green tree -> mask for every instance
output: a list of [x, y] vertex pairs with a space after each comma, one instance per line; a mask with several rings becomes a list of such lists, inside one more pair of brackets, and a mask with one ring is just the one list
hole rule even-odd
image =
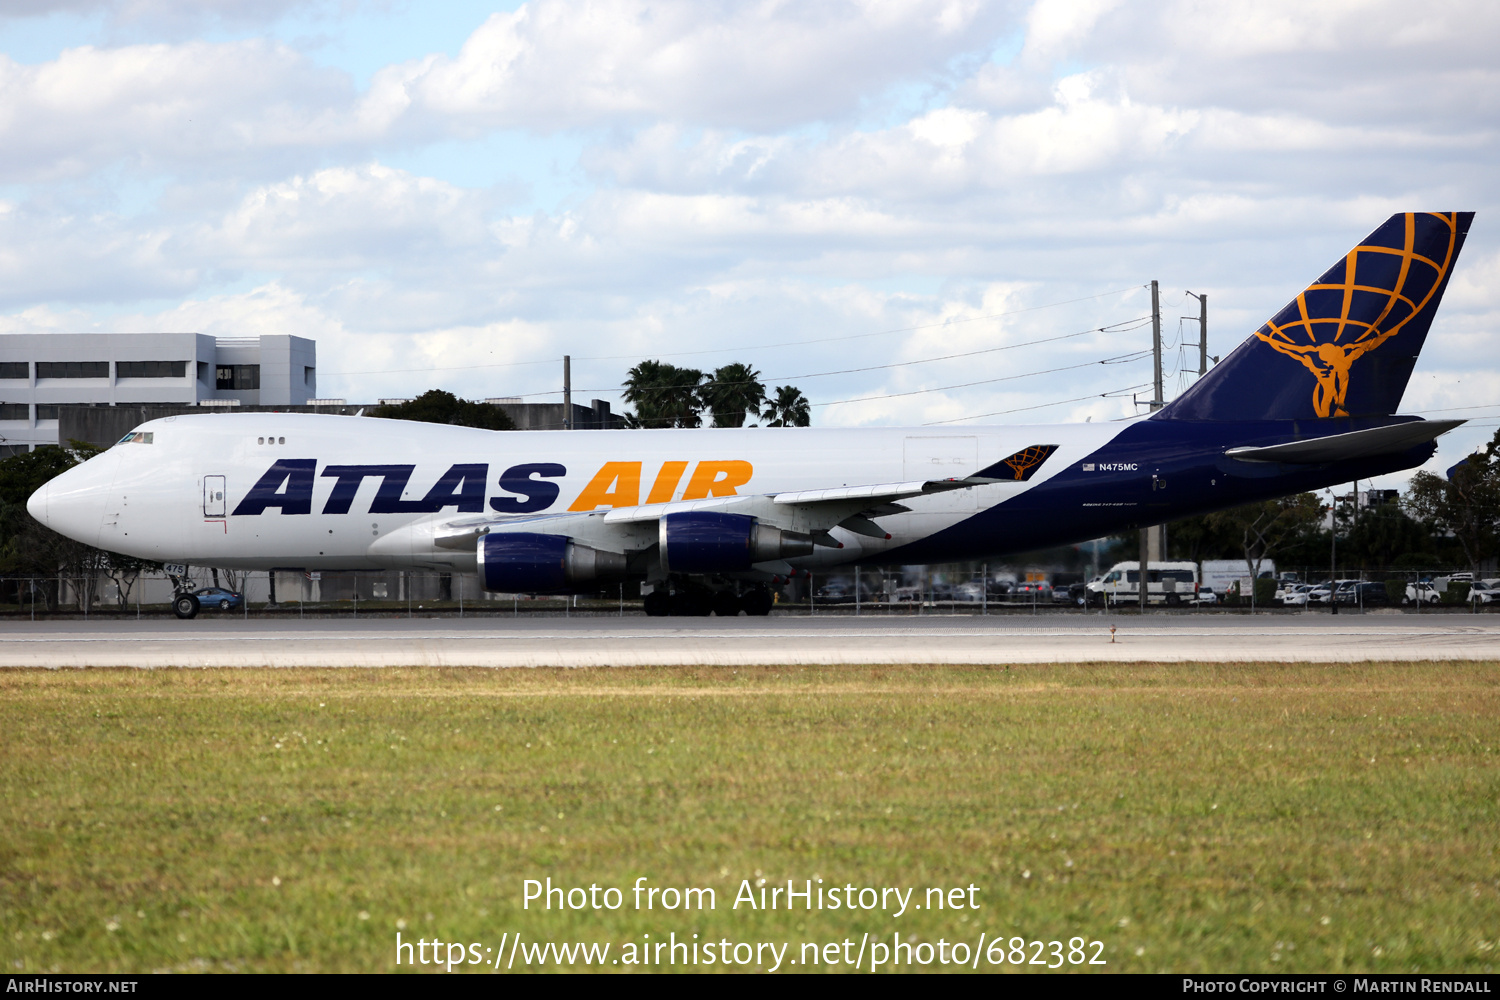
[[405, 403], [380, 406], [369, 412], [376, 417], [472, 427], [493, 430], [513, 430], [515, 425], [507, 413], [498, 405], [461, 399], [446, 391], [433, 389]]
[[635, 406], [637, 426], [651, 428], [701, 426], [703, 401], [700, 395], [700, 388], [705, 376], [700, 370], [679, 367], [658, 361], [645, 360], [629, 370], [624, 386], [623, 399]]
[[1387, 502], [1365, 508], [1340, 541], [1348, 562], [1355, 562], [1363, 569], [1382, 569], [1394, 567], [1402, 556], [1427, 556], [1425, 561], [1430, 564], [1437, 561], [1437, 556], [1429, 554], [1429, 533], [1423, 525], [1409, 516], [1399, 503]]
[[164, 568], [162, 563], [111, 552], [104, 552], [102, 563], [102, 569], [105, 574], [116, 586], [117, 603], [122, 610], [127, 606], [132, 588], [142, 573], [149, 570], [160, 572]]
[[1286, 497], [1247, 504], [1206, 515], [1207, 525], [1217, 531], [1226, 531], [1238, 536], [1240, 548], [1252, 581], [1258, 580], [1262, 563], [1284, 543], [1313, 529], [1322, 519], [1323, 507], [1314, 493], [1303, 493]]
[[810, 404], [797, 388], [792, 386], [777, 386], [773, 397], [760, 415], [769, 427], [810, 426]]
[[[1206, 560], [1241, 556], [1240, 534], [1233, 528], [1220, 521], [1209, 522], [1209, 515], [1197, 515], [1168, 523], [1166, 532], [1169, 557], [1195, 562]], [[1123, 546], [1138, 544], [1138, 537], [1133, 533], [1129, 536], [1120, 536]], [[1134, 558], [1133, 554], [1126, 558]]]
[[711, 379], [699, 389], [700, 400], [712, 411], [713, 427], [744, 427], [747, 411], [758, 415], [766, 399], [766, 392], [758, 371], [742, 363], [732, 363], [715, 370]]
[[1412, 477], [1407, 499], [1407, 510], [1439, 532], [1449, 532], [1459, 544], [1472, 572], [1478, 577], [1480, 563], [1486, 554], [1494, 551], [1500, 516], [1500, 455], [1500, 430], [1485, 450], [1475, 453], [1448, 470], [1447, 479], [1420, 471]]
[[0, 461], [0, 571], [42, 577], [40, 584], [48, 609], [56, 609], [59, 597], [56, 578], [59, 574], [84, 580], [80, 590], [85, 600], [92, 591], [92, 580], [106, 557], [102, 551], [56, 533], [31, 517], [25, 506], [32, 493], [56, 476], [102, 451], [98, 446], [74, 440], [67, 447], [45, 446]]

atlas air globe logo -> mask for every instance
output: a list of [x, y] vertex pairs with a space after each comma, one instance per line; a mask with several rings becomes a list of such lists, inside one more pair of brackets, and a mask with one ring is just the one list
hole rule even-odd
[[1255, 337], [1303, 365], [1314, 376], [1313, 407], [1318, 417], [1347, 416], [1346, 401], [1358, 360], [1384, 346], [1427, 308], [1442, 288], [1459, 246], [1457, 213], [1408, 213], [1394, 218], [1370, 237], [1370, 241], [1357, 247], [1255, 333]]

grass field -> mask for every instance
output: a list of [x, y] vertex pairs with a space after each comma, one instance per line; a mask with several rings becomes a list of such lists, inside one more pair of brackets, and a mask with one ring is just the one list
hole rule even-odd
[[[681, 940], [790, 943], [789, 960], [808, 942], [978, 942], [978, 937], [1102, 941], [1103, 971], [1495, 971], [1500, 957], [1500, 664], [1431, 664], [563, 670], [8, 671], [0, 674], [0, 954], [6, 971], [394, 970], [396, 935], [504, 949], [506, 941], [609, 942], [613, 960], [626, 942]], [[978, 908], [874, 911], [730, 908], [742, 882], [819, 879], [826, 885], [913, 888], [977, 886]], [[620, 910], [522, 909], [522, 879], [551, 877], [554, 885], [626, 889]], [[642, 875], [650, 886], [714, 888], [715, 910], [634, 910], [628, 888]]]

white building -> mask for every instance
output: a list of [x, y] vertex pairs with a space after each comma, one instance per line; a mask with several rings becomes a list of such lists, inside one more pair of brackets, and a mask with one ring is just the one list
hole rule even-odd
[[0, 335], [0, 455], [29, 450], [40, 444], [58, 444], [58, 406], [65, 405], [113, 406], [122, 404], [235, 405], [301, 405], [316, 397], [315, 341], [285, 334], [231, 340], [191, 333], [93, 334], [48, 333]]

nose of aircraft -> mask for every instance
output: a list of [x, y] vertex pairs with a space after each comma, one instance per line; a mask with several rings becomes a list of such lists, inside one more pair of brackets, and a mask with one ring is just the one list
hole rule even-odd
[[33, 518], [45, 525], [48, 523], [47, 516], [48, 503], [50, 484], [44, 484], [29, 497], [26, 504], [28, 512]]
[[97, 544], [108, 491], [113, 478], [113, 463], [104, 461], [105, 456], [99, 456], [59, 475], [35, 491], [27, 501], [27, 510], [36, 520], [62, 535], [92, 545]]

